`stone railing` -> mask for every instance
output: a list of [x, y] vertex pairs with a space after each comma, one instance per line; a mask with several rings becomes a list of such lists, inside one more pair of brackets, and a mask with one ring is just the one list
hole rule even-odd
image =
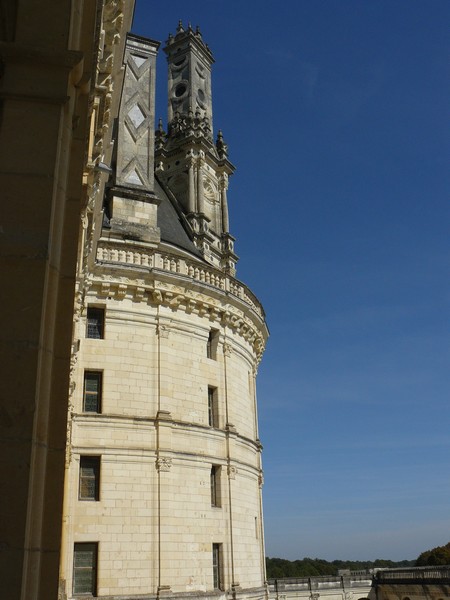
[[265, 315], [261, 305], [257, 299], [244, 284], [214, 268], [168, 254], [137, 246], [131, 247], [129, 242], [114, 241], [114, 243], [99, 240], [96, 259], [99, 264], [106, 263], [112, 263], [116, 265], [139, 267], [146, 269], [155, 269], [188, 277], [226, 292], [240, 299], [263, 319]]
[[399, 569], [378, 570], [374, 578], [378, 584], [398, 583], [402, 582], [415, 583], [419, 584], [428, 582], [435, 583], [441, 582], [446, 583], [450, 583], [450, 566], [438, 566], [434, 567], [419, 567]]
[[269, 592], [282, 592], [308, 589], [309, 590], [316, 590], [333, 588], [340, 588], [344, 589], [362, 586], [363, 587], [370, 586], [372, 581], [372, 574], [359, 574], [342, 575], [338, 576], [320, 576], [293, 578], [269, 579], [268, 581]]

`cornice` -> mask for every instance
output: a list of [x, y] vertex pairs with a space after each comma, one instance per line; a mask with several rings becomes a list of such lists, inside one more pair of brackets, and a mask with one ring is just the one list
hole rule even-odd
[[268, 335], [264, 312], [258, 300], [244, 284], [216, 269], [205, 265], [194, 258], [188, 259], [158, 249], [144, 248], [142, 244], [130, 244], [129, 242], [100, 240], [97, 250], [97, 261], [94, 269], [90, 276], [91, 293], [95, 293], [100, 298], [114, 298], [118, 300], [131, 297], [135, 302], [142, 302], [156, 306], [161, 305], [174, 310], [181, 310], [189, 314], [193, 313], [228, 327], [251, 345], [258, 363], [262, 356]]

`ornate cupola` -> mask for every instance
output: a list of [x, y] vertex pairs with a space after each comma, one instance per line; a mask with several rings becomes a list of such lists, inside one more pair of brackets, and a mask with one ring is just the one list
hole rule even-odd
[[185, 30], [180, 20], [175, 36], [170, 35], [164, 50], [168, 61], [168, 130], [166, 134], [160, 119], [156, 135], [156, 150], [155, 154], [156, 172], [159, 179], [176, 197], [190, 227], [194, 243], [205, 259], [228, 274], [234, 275], [237, 257], [234, 253], [234, 238], [230, 235], [227, 199], [228, 178], [235, 170], [228, 158], [227, 146], [220, 130], [214, 144], [212, 117], [211, 68], [214, 61], [210, 48], [204, 43], [198, 27], [194, 30], [190, 25]]

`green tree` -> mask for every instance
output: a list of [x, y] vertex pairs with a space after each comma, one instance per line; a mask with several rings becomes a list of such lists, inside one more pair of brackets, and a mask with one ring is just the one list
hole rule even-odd
[[450, 565], [450, 542], [443, 546], [439, 546], [432, 549], [424, 552], [420, 554], [416, 562], [416, 566], [431, 566]]

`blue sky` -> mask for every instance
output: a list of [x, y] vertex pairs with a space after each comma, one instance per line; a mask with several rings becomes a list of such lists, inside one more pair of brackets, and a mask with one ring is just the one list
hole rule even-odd
[[[164, 42], [180, 20], [198, 24], [216, 59], [213, 74], [213, 130], [222, 129], [236, 170], [229, 187], [231, 232], [237, 239], [238, 277], [253, 289], [265, 306], [271, 335], [258, 377], [260, 436], [264, 445], [266, 555], [294, 559], [308, 556], [329, 559], [414, 559], [421, 551], [450, 541], [450, 433], [448, 318], [449, 245], [448, 241], [450, 128], [450, 3], [446, 0], [289, 0], [282, 2], [198, 0], [194, 3], [138, 0], [133, 32]], [[166, 62], [162, 50], [158, 60], [157, 116], [167, 119]]]

